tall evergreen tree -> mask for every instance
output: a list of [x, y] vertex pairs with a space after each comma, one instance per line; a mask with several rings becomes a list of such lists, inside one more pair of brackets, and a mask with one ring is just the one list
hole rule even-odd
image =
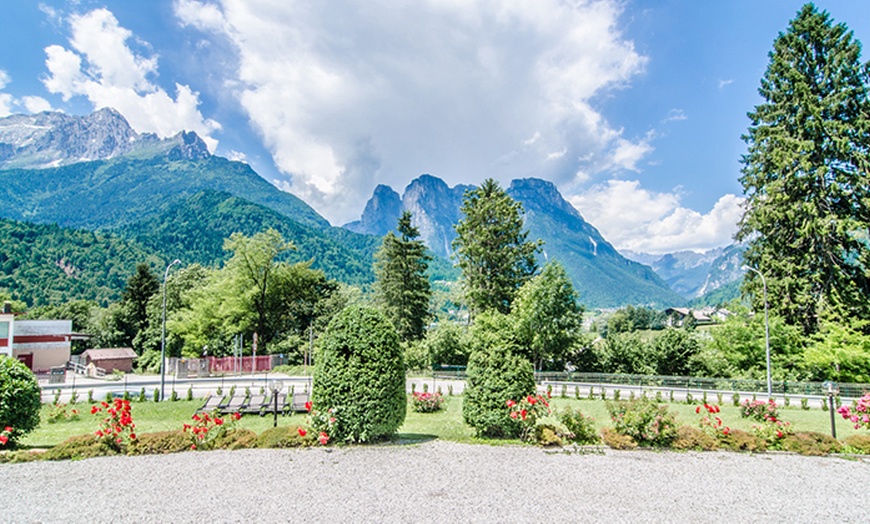
[[136, 272], [128, 280], [122, 295], [122, 301], [126, 313], [123, 327], [125, 342], [131, 344], [138, 333], [146, 328], [148, 323], [147, 306], [152, 296], [160, 291], [160, 281], [151, 271], [147, 263], [139, 263], [136, 268]]
[[405, 210], [397, 223], [398, 236], [391, 231], [385, 236], [381, 247], [375, 256], [376, 260], [375, 267], [376, 278], [375, 287], [377, 299], [386, 315], [394, 325], [402, 341], [419, 340], [422, 336], [430, 315], [431, 288], [427, 275], [428, 263], [432, 258], [427, 254], [425, 245], [419, 238], [419, 230], [411, 225], [412, 214]]
[[[749, 116], [751, 125], [745, 137], [749, 152], [744, 156], [741, 180], [747, 199], [737, 238], [750, 241], [745, 260], [766, 275], [771, 309], [783, 316], [788, 323], [801, 326], [806, 334], [817, 331], [820, 306], [831, 307], [842, 317], [870, 318], [868, 261], [870, 214], [870, 188], [867, 175], [870, 168], [870, 102], [868, 98], [869, 66], [860, 59], [861, 46], [844, 24], [834, 24], [830, 16], [807, 3], [776, 41], [759, 91], [764, 100]], [[745, 288], [761, 301], [760, 280], [755, 273], [750, 273]]]
[[510, 312], [512, 302], [519, 288], [534, 275], [537, 268], [535, 257], [541, 243], [527, 241], [528, 232], [523, 230], [523, 205], [513, 200], [493, 179], [486, 179], [480, 187], [466, 192], [461, 209], [464, 218], [456, 225], [457, 238], [453, 242], [457, 263], [462, 271], [467, 299], [473, 314], [493, 310], [506, 314]]

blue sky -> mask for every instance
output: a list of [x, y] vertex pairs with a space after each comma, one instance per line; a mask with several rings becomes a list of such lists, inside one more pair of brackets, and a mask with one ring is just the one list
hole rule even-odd
[[[598, 0], [572, 1], [417, 0], [404, 2], [275, 2], [264, 0], [167, 0], [131, 1], [47, 0], [6, 3], [0, 25], [0, 114], [56, 110], [82, 115], [105, 105], [118, 108], [138, 131], [170, 135], [183, 129], [197, 131], [217, 154], [249, 162], [267, 180], [302, 197], [335, 225], [357, 218], [376, 184], [388, 184], [400, 191], [415, 177], [427, 172], [455, 185], [493, 177], [505, 184], [515, 177], [539, 177], [555, 182], [565, 197], [618, 248], [657, 253], [686, 249], [701, 250], [728, 244], [740, 214], [739, 161], [750, 110], [760, 101], [756, 92], [774, 40], [803, 4], [789, 1]], [[849, 26], [861, 42], [870, 40], [870, 9], [861, 1], [831, 0], [815, 4]]]

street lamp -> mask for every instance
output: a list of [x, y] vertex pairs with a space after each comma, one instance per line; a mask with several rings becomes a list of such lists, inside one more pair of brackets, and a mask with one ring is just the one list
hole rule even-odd
[[283, 382], [278, 379], [274, 379], [269, 382], [269, 387], [271, 390], [273, 395], [274, 409], [273, 408], [274, 418], [273, 427], [277, 427], [278, 403], [278, 396], [279, 392], [283, 389]]
[[772, 398], [771, 364], [770, 349], [769, 321], [766, 279], [760, 271], [747, 265], [743, 265], [742, 268], [753, 272], [757, 274], [761, 277], [763, 285], [764, 310], [765, 314], [765, 338], [767, 378], [767, 389], [768, 399]]
[[161, 365], [160, 370], [161, 377], [160, 400], [161, 401], [165, 400], [165, 347], [166, 325], [166, 283], [169, 271], [172, 266], [176, 264], [181, 264], [180, 260], [176, 259], [166, 267], [163, 282], [163, 294], [162, 317], [161, 351]]
[[832, 381], [825, 381], [822, 386], [827, 389], [826, 390], [828, 396], [832, 436], [836, 440], [835, 415], [835, 402], [834, 397], [839, 394], [839, 388], [837, 383]]

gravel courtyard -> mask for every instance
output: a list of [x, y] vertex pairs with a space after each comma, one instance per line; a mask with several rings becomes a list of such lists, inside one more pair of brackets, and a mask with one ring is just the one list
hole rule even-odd
[[867, 522], [865, 496], [870, 480], [870, 465], [867, 461], [774, 454], [751, 455], [726, 452], [690, 453], [608, 450], [586, 454], [552, 452], [530, 447], [470, 445], [433, 441], [417, 445], [303, 449], [194, 452], [160, 456], [112, 457], [75, 461], [0, 465], [0, 521], [7, 522], [453, 522], [724, 522]]

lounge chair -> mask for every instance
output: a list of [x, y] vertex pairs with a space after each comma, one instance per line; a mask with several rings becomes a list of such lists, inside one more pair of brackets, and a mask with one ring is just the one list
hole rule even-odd
[[220, 410], [224, 405], [223, 400], [223, 396], [219, 395], [214, 395], [214, 396], [209, 393], [203, 405], [195, 411], [198, 413], [206, 412], [209, 413], [216, 410]]
[[268, 412], [268, 409], [271, 404], [271, 396], [263, 394], [263, 395], [258, 394], [256, 395], [252, 395], [246, 407], [242, 411], [242, 413], [249, 414], [258, 414], [262, 415], [264, 411]]
[[307, 391], [302, 393], [294, 393], [291, 398], [292, 398], [289, 409], [291, 412], [298, 413], [307, 412], [305, 405], [310, 399], [310, 395]]
[[243, 394], [238, 396], [233, 396], [228, 403], [220, 408], [220, 411], [225, 414], [229, 413], [240, 412], [248, 405], [247, 401], [247, 395]]

